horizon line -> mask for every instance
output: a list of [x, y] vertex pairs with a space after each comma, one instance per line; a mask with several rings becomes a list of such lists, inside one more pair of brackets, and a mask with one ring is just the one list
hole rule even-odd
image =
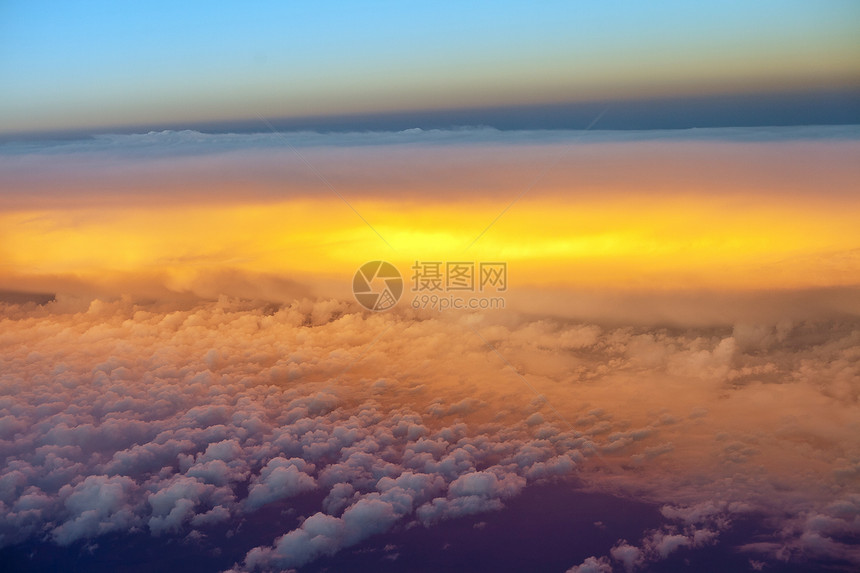
[[[330, 114], [324, 115], [267, 117], [273, 127], [281, 131], [303, 131], [328, 132], [404, 131], [410, 129], [494, 128], [500, 131], [551, 130], [583, 130], [596, 113], [609, 106], [609, 111], [601, 120], [600, 131], [639, 131], [729, 127], [769, 127], [860, 124], [860, 86], [845, 89], [822, 89], [768, 93], [759, 92], [692, 96], [678, 96], [629, 100], [621, 99], [496, 106]], [[143, 133], [154, 131], [198, 131], [202, 133], [263, 133], [258, 116], [245, 118], [218, 119], [206, 121], [167, 121], [121, 124], [106, 126], [0, 132], [0, 141], [83, 139], [92, 135]]]

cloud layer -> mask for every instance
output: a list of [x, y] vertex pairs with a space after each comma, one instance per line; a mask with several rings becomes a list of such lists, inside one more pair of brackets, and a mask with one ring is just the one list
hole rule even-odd
[[0, 541], [5, 547], [40, 538], [62, 546], [92, 542], [107, 534], [144, 533], [155, 538], [191, 538], [216, 526], [239, 527], [244, 519], [270, 507], [290, 507], [295, 500], [317, 496], [319, 505], [295, 525], [260, 534], [234, 570], [284, 569], [302, 566], [397, 528], [435, 527], [449, 519], [498, 511], [532, 484], [552, 479], [575, 480], [580, 488], [660, 503], [665, 523], [573, 567], [575, 571], [636, 570], [683, 551], [694, 551], [719, 543], [738, 521], [753, 515], [769, 523], [768, 536], [734, 544], [756, 563], [781, 562], [860, 563], [856, 548], [860, 508], [855, 486], [860, 475], [860, 325], [853, 320], [756, 323], [691, 328], [619, 327], [516, 315], [433, 315], [406, 311], [369, 316], [338, 300], [306, 300], [280, 306], [224, 298], [185, 305], [95, 300], [82, 312], [55, 303], [4, 306], [0, 327], [0, 453], [5, 461], [0, 476]]

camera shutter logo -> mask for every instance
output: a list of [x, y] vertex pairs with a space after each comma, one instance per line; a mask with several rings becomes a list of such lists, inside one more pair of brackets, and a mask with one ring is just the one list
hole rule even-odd
[[372, 261], [364, 264], [356, 271], [353, 280], [353, 293], [356, 300], [365, 308], [372, 311], [384, 311], [393, 307], [401, 297], [403, 290], [403, 280], [399, 271], [392, 264], [385, 261]]

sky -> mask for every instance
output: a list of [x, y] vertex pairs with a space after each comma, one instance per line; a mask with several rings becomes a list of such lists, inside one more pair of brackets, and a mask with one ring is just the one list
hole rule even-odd
[[3, 571], [168, 571], [240, 573], [358, 571], [626, 573], [694, 571], [855, 571], [860, 564], [860, 11], [856, 2], [658, 3], [621, 2], [527, 3], [248, 3], [216, 9], [211, 3], [65, 3], [0, 1], [0, 553]]
[[[253, 2], [215, 7], [206, 2], [154, 2], [117, 5], [111, 2], [4, 2], [0, 8], [0, 78], [8, 78], [0, 95], [0, 131], [10, 133], [148, 125], [170, 126], [213, 125], [258, 118], [318, 118], [402, 112], [532, 106], [598, 101], [632, 101], [732, 94], [836, 93], [837, 107], [848, 108], [825, 122], [857, 122], [856, 95], [860, 85], [860, 8], [850, 0], [811, 2], [770, 0], [754, 3], [735, 1], [692, 4], [688, 2], [543, 2], [539, 8], [522, 2], [462, 2], [425, 5], [396, 2]], [[714, 110], [697, 121], [714, 124]]]
[[280, 273], [317, 282], [324, 277], [341, 286], [340, 295], [349, 296], [349, 275], [363, 262], [378, 256], [406, 268], [416, 260], [502, 259], [517, 267], [521, 286], [630, 290], [812, 288], [853, 286], [860, 282], [860, 232], [857, 227], [860, 133], [854, 125], [807, 128], [758, 128], [647, 132], [594, 131], [589, 133], [556, 131], [511, 132], [488, 129], [394, 133], [328, 134], [203, 134], [188, 131], [108, 136], [41, 147], [28, 143], [7, 146], [0, 165], [12, 187], [0, 197], [0, 247], [5, 264], [0, 280], [11, 291], [17, 283], [51, 292], [58, 277], [73, 278], [99, 289], [124, 275], [149, 277], [178, 289], [192, 287], [199, 275], [229, 267], [255, 273]]

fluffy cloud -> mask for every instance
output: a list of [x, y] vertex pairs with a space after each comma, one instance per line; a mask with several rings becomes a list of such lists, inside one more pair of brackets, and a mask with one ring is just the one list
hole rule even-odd
[[253, 510], [273, 501], [297, 495], [317, 488], [314, 478], [304, 471], [313, 470], [313, 465], [307, 463], [300, 458], [285, 459], [280, 457], [270, 460], [257, 477], [252, 482], [246, 502], [248, 509]]
[[622, 540], [609, 551], [612, 559], [620, 563], [623, 567], [626, 573], [632, 573], [638, 567], [644, 563], [644, 557], [643, 553], [638, 547], [630, 545], [626, 541]]
[[672, 522], [660, 528], [645, 531], [638, 545], [629, 543], [626, 539], [619, 539], [609, 552], [609, 556], [594, 557], [570, 571], [589, 571], [588, 567], [604, 567], [606, 571], [613, 571], [613, 562], [627, 573], [632, 573], [638, 570], [647, 570], [648, 565], [664, 560], [682, 548], [694, 549], [716, 544], [722, 532], [731, 528], [733, 517], [750, 511], [750, 507], [742, 503], [722, 503], [710, 501], [704, 501], [690, 506], [674, 506], [668, 505], [661, 508], [661, 514]]
[[598, 558], [593, 556], [587, 558], [580, 564], [568, 569], [566, 573], [612, 573], [613, 569], [609, 560], [604, 557]]
[[[318, 500], [306, 519], [257, 536], [236, 570], [298, 567], [394, 529], [423, 526], [505, 507], [531, 483], [573, 477], [586, 489], [661, 501], [665, 523], [577, 565], [576, 571], [635, 570], [655, 561], [721, 542], [739, 515], [765, 515], [771, 533], [741, 546], [756, 563], [780, 559], [827, 559], [860, 564], [860, 557], [846, 540], [856, 536], [860, 504], [851, 488], [858, 473], [860, 327], [853, 319], [692, 328], [622, 327], [518, 316], [443, 317], [407, 312], [363, 316], [341, 301], [303, 301], [280, 306], [224, 299], [167, 305], [121, 300], [88, 304], [82, 312], [58, 303], [3, 307], [0, 329], [0, 543], [7, 546], [48, 534], [53, 543], [67, 545], [125, 531], [178, 537], [226, 524], [231, 527], [254, 512], [296, 507], [296, 498]], [[487, 349], [488, 340], [509, 363]]]
[[[132, 505], [133, 501], [132, 494], [138, 485], [132, 479], [122, 476], [109, 477], [91, 475], [75, 486], [65, 485], [58, 492], [59, 498], [63, 500], [65, 520], [52, 531], [52, 536], [59, 545], [67, 545], [75, 541], [105, 534], [113, 531], [131, 529], [141, 521]], [[26, 499], [25, 504], [32, 505], [32, 496], [28, 504]], [[22, 500], [18, 498], [19, 507]]]
[[164, 532], [176, 532], [182, 529], [186, 522], [197, 517], [195, 509], [202, 503], [210, 503], [218, 506], [231, 505], [234, 497], [231, 489], [223, 487], [219, 488], [203, 482], [196, 478], [178, 475], [165, 480], [157, 481], [151, 486], [155, 491], [148, 496], [148, 502], [151, 508], [151, 516], [148, 521], [148, 527], [153, 534], [158, 535]]
[[301, 527], [286, 534], [276, 540], [273, 548], [257, 548], [248, 553], [244, 564], [250, 569], [278, 567], [285, 568], [301, 566], [322, 555], [335, 553], [339, 549], [353, 545], [368, 537], [386, 531], [401, 517], [392, 504], [377, 498], [366, 498], [358, 501], [347, 509], [339, 519], [319, 512], [305, 520]]

